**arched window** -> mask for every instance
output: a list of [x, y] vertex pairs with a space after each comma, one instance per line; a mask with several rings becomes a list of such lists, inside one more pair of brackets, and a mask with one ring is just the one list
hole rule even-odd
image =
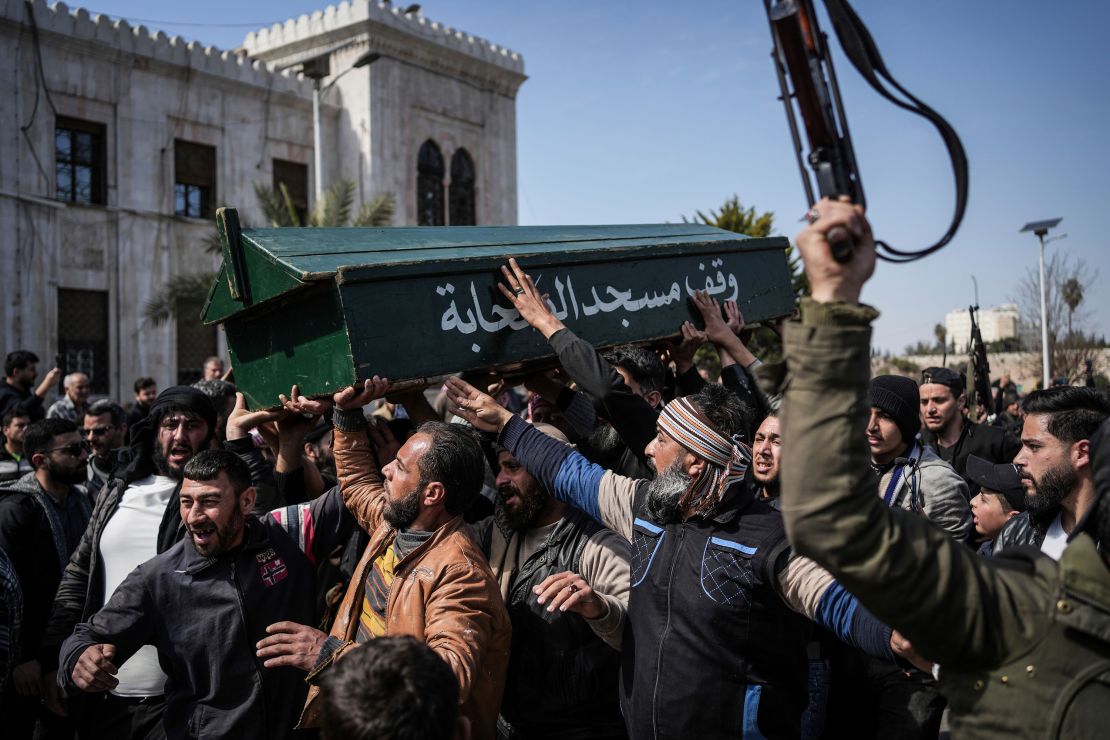
[[445, 166], [443, 157], [439, 148], [430, 138], [422, 144], [418, 154], [417, 200], [418, 224], [422, 226], [442, 226], [445, 222], [444, 186]]
[[451, 180], [449, 190], [449, 201], [450, 221], [451, 225], [476, 225], [475, 169], [471, 157], [465, 149], [460, 148], [453, 155], [451, 161]]

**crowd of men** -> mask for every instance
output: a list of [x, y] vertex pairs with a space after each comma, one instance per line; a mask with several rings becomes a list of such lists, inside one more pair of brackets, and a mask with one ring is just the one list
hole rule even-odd
[[[251, 410], [217, 357], [197, 384], [159, 389], [151, 378], [138, 378], [130, 404], [91, 398], [89, 377], [53, 368], [38, 385], [38, 357], [24, 350], [8, 354], [0, 396], [0, 697], [7, 738], [534, 738], [937, 738], [946, 707], [955, 736], [1095, 737], [1110, 715], [1110, 571], [1098, 544], [1110, 533], [1107, 446], [1101, 443], [1110, 397], [1090, 387], [1058, 387], [1021, 396], [1005, 375], [982, 419], [969, 413], [963, 374], [929, 367], [918, 378], [870, 374], [870, 323], [878, 314], [858, 298], [875, 265], [868, 226], [859, 208], [822, 200], [798, 239], [813, 293], [782, 328], [785, 364], [765, 366], [749, 351], [738, 307], [699, 292], [691, 299], [701, 324], [684, 323], [679, 339], [657, 348], [621, 347], [603, 354], [560, 322], [528, 274], [512, 259], [503, 270], [505, 299], [549, 342], [560, 368], [517, 379], [451, 376], [435, 394], [395, 391], [377, 375], [328, 398], [306, 398], [295, 386], [266, 409]], [[825, 235], [833, 228], [851, 229], [858, 247], [849, 263], [832, 261]], [[694, 354], [709, 343], [722, 361], [719, 380], [699, 373]], [[64, 395], [46, 410], [42, 406], [61, 379]]]

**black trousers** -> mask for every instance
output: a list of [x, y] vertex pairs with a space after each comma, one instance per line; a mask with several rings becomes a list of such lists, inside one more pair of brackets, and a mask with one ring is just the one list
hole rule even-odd
[[83, 707], [78, 727], [78, 737], [82, 740], [165, 740], [166, 735], [162, 720], [165, 707], [165, 697], [119, 697], [106, 692], [82, 696]]

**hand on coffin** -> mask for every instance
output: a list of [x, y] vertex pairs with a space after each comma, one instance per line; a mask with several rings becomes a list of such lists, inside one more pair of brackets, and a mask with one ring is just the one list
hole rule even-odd
[[460, 378], [452, 377], [445, 382], [448, 408], [452, 413], [469, 422], [477, 429], [488, 432], [499, 432], [512, 417], [512, 413], [500, 405], [489, 395], [480, 391]]

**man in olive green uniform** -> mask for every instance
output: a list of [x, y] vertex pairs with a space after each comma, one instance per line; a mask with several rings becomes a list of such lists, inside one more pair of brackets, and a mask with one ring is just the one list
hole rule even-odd
[[[1095, 547], [1096, 538], [1110, 543], [1110, 440], [1101, 448], [1095, 474], [1098, 499], [1087, 521], [1076, 529], [1059, 562], [1025, 548], [1010, 557], [983, 559], [918, 516], [886, 507], [874, 493], [865, 438], [871, 322], [878, 312], [859, 304], [860, 289], [874, 270], [876, 252], [861, 208], [822, 199], [797, 240], [812, 287], [812, 299], [803, 300], [800, 320], [786, 327], [784, 338], [788, 374], [783, 409], [782, 505], [788, 533], [796, 551], [826, 567], [880, 619], [901, 632], [923, 657], [940, 665], [940, 687], [950, 703], [953, 737], [1105, 737], [1110, 723], [1110, 569]], [[825, 235], [834, 227], [850, 229], [856, 249], [847, 265], [833, 261]], [[1110, 424], [1104, 423], [1094, 442], [1085, 438], [1071, 445], [1068, 453], [1078, 466], [1091, 466], [1093, 451]]]

